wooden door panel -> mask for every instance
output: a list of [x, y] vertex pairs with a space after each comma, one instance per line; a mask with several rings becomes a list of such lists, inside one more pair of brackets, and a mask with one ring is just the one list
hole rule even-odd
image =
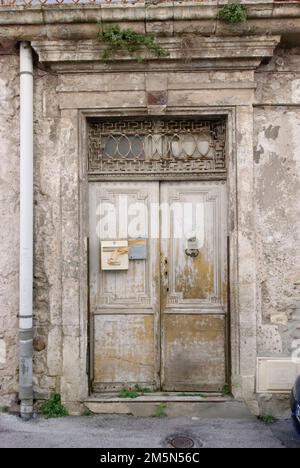
[[[161, 204], [170, 204], [169, 219], [164, 216], [161, 223], [168, 222], [168, 228], [161, 226], [162, 233], [170, 231], [169, 237], [162, 234], [161, 242], [162, 260], [162, 288], [161, 292], [162, 320], [162, 387], [168, 391], [178, 390], [195, 391], [201, 390], [218, 391], [225, 385], [226, 365], [225, 348], [227, 297], [227, 266], [226, 243], [227, 234], [226, 221], [226, 185], [222, 183], [188, 182], [163, 183], [161, 187]], [[191, 236], [196, 236], [198, 248], [195, 257], [190, 256], [187, 239]]]
[[169, 314], [164, 317], [164, 351], [163, 349], [165, 367], [164, 368], [164, 389], [170, 391], [221, 391], [225, 382], [225, 358], [224, 354], [225, 346], [225, 317], [222, 315], [206, 315]]
[[[154, 389], [161, 388], [168, 391], [220, 391], [225, 383], [226, 367], [227, 264], [226, 245], [226, 185], [222, 183], [186, 182], [162, 182], [160, 189], [157, 182], [113, 182], [98, 183], [90, 183], [90, 307], [93, 330], [93, 391], [109, 391], [138, 384]], [[138, 221], [139, 226], [145, 227], [148, 253], [146, 259], [130, 261], [128, 271], [102, 271], [100, 267], [100, 252], [101, 240], [107, 240], [101, 227], [112, 218], [103, 217], [103, 206], [108, 203], [114, 207], [116, 215], [114, 240], [131, 238], [129, 226], [134, 212], [127, 207], [141, 202], [147, 208]], [[187, 237], [197, 234], [198, 255], [194, 257], [187, 254]], [[159, 224], [159, 213], [150, 207], [160, 203], [161, 211]], [[180, 228], [187, 223], [180, 236]], [[160, 233], [160, 239], [152, 233]], [[124, 196], [128, 198], [124, 206]], [[187, 205], [187, 212], [182, 208]], [[198, 206], [195, 214], [194, 205]]]
[[[103, 182], [105, 183], [90, 183], [90, 306], [93, 325], [93, 349], [94, 391], [112, 390], [135, 383], [154, 388], [159, 387], [159, 296], [159, 239], [149, 237], [153, 223], [158, 223], [158, 213], [156, 221], [151, 213], [151, 204], [159, 204], [159, 186], [157, 182], [144, 183], [134, 182]], [[128, 270], [113, 271], [101, 270], [100, 263], [101, 240], [108, 240], [127, 240], [135, 237], [138, 233], [142, 233], [146, 240], [148, 258], [130, 261]], [[140, 215], [135, 222], [137, 209], [140, 209]], [[108, 238], [108, 225], [112, 226]]]
[[[168, 261], [168, 289], [164, 288], [164, 308], [169, 309], [194, 309], [199, 311], [222, 312], [226, 306], [227, 282], [226, 239], [226, 185], [215, 183], [208, 184], [201, 182], [183, 182], [181, 183], [163, 183], [161, 189], [161, 201], [163, 205], [167, 203], [171, 207], [168, 221], [163, 216], [161, 229], [163, 233], [170, 233], [166, 238], [162, 234], [161, 245], [162, 254]], [[191, 231], [199, 235], [200, 247], [198, 257], [192, 258], [186, 254], [186, 238]], [[165, 221], [168, 225], [167, 229], [162, 225]]]
[[94, 373], [94, 391], [118, 390], [125, 386], [133, 386], [137, 384], [155, 389], [154, 381], [156, 360], [156, 353], [154, 335], [154, 319], [153, 315], [131, 314], [126, 315], [104, 314], [95, 316], [95, 350]]

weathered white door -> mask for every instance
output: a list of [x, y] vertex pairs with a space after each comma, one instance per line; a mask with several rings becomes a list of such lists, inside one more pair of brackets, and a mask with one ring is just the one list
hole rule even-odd
[[[227, 266], [226, 249], [226, 185], [221, 182], [146, 182], [90, 182], [90, 305], [92, 329], [92, 379], [94, 391], [114, 390], [137, 384], [151, 388], [172, 391], [220, 391], [225, 383], [226, 363]], [[146, 247], [146, 258], [129, 260], [129, 270], [110, 271], [101, 269], [101, 240], [125, 240], [144, 239]]]
[[226, 382], [226, 338], [227, 288], [227, 262], [226, 245], [227, 241], [226, 214], [226, 185], [221, 182], [175, 182], [161, 184], [161, 207], [171, 207], [162, 218], [161, 229], [161, 252], [162, 258], [161, 319], [162, 347], [161, 380], [162, 389], [170, 391], [200, 391], [220, 391]]
[[[159, 206], [159, 182], [118, 182], [114, 183], [106, 182], [104, 183], [90, 183], [90, 200], [89, 204], [90, 216], [90, 306], [93, 334], [92, 340], [93, 352], [92, 376], [94, 391], [112, 390], [136, 384], [155, 389], [159, 388], [159, 313], [160, 309], [159, 246], [159, 236], [150, 238], [147, 230], [153, 231], [158, 229], [158, 211], [155, 219], [151, 206]], [[129, 270], [119, 271], [101, 270], [100, 248], [102, 240], [142, 238], [147, 240], [147, 259], [129, 261]]]

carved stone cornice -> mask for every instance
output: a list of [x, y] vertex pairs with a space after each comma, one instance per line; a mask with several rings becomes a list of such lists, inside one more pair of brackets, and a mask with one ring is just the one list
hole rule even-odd
[[13, 7], [0, 5], [0, 39], [25, 40], [73, 40], [96, 39], [100, 24], [118, 23], [142, 33], [153, 33], [157, 35], [170, 36], [192, 32], [206, 36], [228, 37], [233, 36], [261, 35], [265, 34], [291, 36], [299, 43], [300, 33], [300, 3], [275, 3], [271, 0], [259, 1], [252, 0], [242, 2], [247, 6], [248, 14], [247, 21], [234, 25], [225, 23], [216, 19], [217, 13], [222, 2], [215, 0], [198, 2], [197, 0], [180, 2], [168, 1], [166, 3], [125, 5], [126, 6], [88, 4], [64, 5], [45, 4], [34, 6]]
[[106, 62], [102, 61], [103, 45], [97, 41], [33, 41], [32, 46], [38, 55], [40, 62], [50, 64], [53, 68], [70, 69], [76, 64], [76, 68], [90, 69], [92, 64], [93, 69], [109, 70], [118, 69], [128, 71], [128, 67], [140, 70], [149, 69], [149, 61], [151, 61], [151, 69], [193, 69], [249, 69], [254, 69], [265, 59], [272, 57], [275, 48], [280, 40], [280, 36], [259, 36], [223, 38], [217, 37], [205, 38], [194, 35], [188, 38], [188, 43], [186, 43], [187, 37], [160, 38], [159, 43], [168, 55], [160, 59], [150, 56], [146, 50], [140, 54], [145, 60], [140, 63], [130, 56], [122, 52], [114, 56], [113, 60]]

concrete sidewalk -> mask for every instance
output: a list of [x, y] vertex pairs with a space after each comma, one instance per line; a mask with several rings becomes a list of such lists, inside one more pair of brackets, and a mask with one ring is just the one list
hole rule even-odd
[[100, 415], [87, 417], [69, 417], [58, 419], [44, 419], [39, 417], [28, 422], [24, 422], [16, 416], [5, 414], [0, 414], [0, 448], [24, 448], [66, 448], [70, 447], [105, 448], [163, 448], [168, 446], [168, 442], [174, 435], [184, 435], [194, 440], [195, 447], [214, 448], [280, 448], [291, 447], [300, 448], [300, 440], [294, 434], [290, 421], [280, 421], [268, 427], [264, 424], [251, 416], [247, 419], [205, 419], [194, 417], [166, 418], [137, 418], [129, 416]]

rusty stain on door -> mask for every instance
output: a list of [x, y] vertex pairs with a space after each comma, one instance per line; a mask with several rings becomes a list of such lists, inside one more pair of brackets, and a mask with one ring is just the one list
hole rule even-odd
[[[207, 297], [213, 292], [214, 280], [214, 269], [213, 264], [206, 260], [205, 250], [204, 252], [202, 248], [197, 257], [193, 258], [188, 257], [183, 265], [178, 261], [179, 267], [176, 271], [176, 289], [180, 291], [181, 290], [184, 299], [197, 299]], [[179, 259], [179, 254], [176, 258]]]
[[163, 389], [170, 391], [218, 391], [222, 390], [225, 380], [225, 363], [224, 354], [225, 344], [224, 340], [225, 332], [225, 325], [224, 316], [208, 315], [184, 314], [169, 314], [164, 317], [164, 380]]

